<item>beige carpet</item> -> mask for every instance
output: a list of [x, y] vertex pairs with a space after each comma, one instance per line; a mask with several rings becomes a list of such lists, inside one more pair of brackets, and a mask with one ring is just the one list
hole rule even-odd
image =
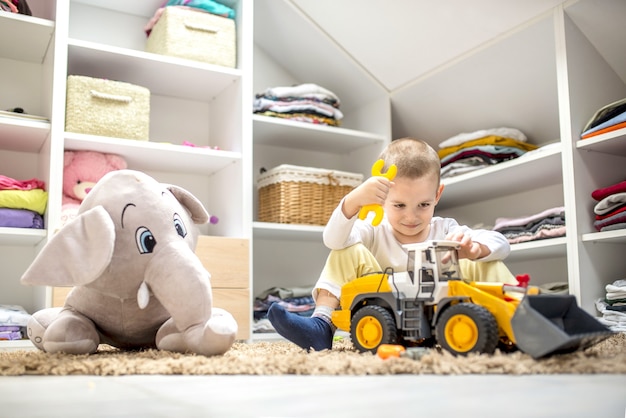
[[286, 342], [236, 343], [224, 356], [208, 357], [151, 350], [132, 352], [122, 352], [104, 345], [93, 355], [48, 354], [37, 351], [0, 352], [0, 376], [34, 375], [110, 375], [149, 374], [228, 375], [275, 375], [288, 374], [311, 375], [373, 375], [396, 374], [507, 374], [515, 375], [528, 374], [626, 374], [626, 333], [619, 333], [585, 350], [536, 360], [520, 352], [505, 353], [497, 352], [493, 355], [471, 355], [467, 357], [457, 357], [433, 349], [420, 360], [404, 358], [381, 359], [369, 353], [363, 354], [356, 352], [349, 341], [336, 341], [332, 351], [306, 353], [294, 345]]

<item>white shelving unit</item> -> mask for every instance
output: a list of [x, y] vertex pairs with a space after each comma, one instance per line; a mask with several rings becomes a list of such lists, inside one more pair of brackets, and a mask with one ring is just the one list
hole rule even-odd
[[[619, 0], [589, 0], [567, 1], [469, 52], [386, 94], [391, 104], [376, 99], [381, 88], [356, 66], [348, 52], [327, 36], [334, 31], [309, 18], [320, 14], [317, 6], [298, 1], [255, 1], [255, 52], [254, 81], [255, 93], [267, 87], [309, 81], [340, 90], [340, 97], [355, 100], [347, 111], [346, 128], [382, 135], [385, 139], [412, 136], [427, 140], [436, 148], [441, 141], [457, 133], [502, 126], [514, 127], [523, 131], [532, 143], [545, 148], [539, 152], [488, 168], [445, 180], [445, 190], [436, 214], [453, 217], [468, 225], [493, 225], [498, 217], [519, 217], [535, 214], [552, 207], [565, 206], [568, 232], [565, 237], [514, 244], [507, 263], [515, 274], [529, 273], [534, 284], [568, 283], [571, 292], [588, 312], [596, 314], [594, 301], [605, 294], [604, 285], [626, 275], [622, 258], [626, 232], [594, 232], [591, 191], [625, 179], [626, 146], [623, 130], [580, 142], [579, 135], [585, 123], [598, 108], [626, 96], [626, 66], [622, 44], [626, 34], [621, 19], [626, 15], [625, 4]], [[294, 286], [314, 283], [328, 251], [318, 245], [322, 230], [287, 226], [270, 225], [254, 222], [254, 285], [256, 293], [273, 286]], [[330, 139], [321, 133], [312, 146], [306, 128], [286, 127], [283, 135], [278, 128], [284, 122], [262, 123], [266, 118], [253, 116], [254, 172], [282, 163], [310, 165], [346, 164], [344, 149], [332, 149], [332, 144], [349, 147], [349, 137]], [[359, 170], [367, 176], [377, 148], [364, 146], [368, 150], [346, 160], [363, 162]], [[394, 108], [392, 135], [372, 127], [364, 119], [386, 125], [382, 107]], [[408, 131], [398, 121], [401, 117], [419, 120], [419, 129]], [[352, 108], [356, 102], [363, 104], [364, 114]], [[366, 90], [370, 100], [358, 96]], [[390, 44], [401, 40], [386, 38]]]
[[[249, 198], [243, 184], [245, 167], [243, 125], [243, 67], [229, 68], [145, 52], [145, 39], [144, 26], [160, 5], [160, 1], [149, 1], [130, 9], [125, 2], [104, 2], [75, 0], [70, 3], [67, 45], [67, 74], [117, 80], [147, 87], [151, 92], [150, 142], [132, 141], [65, 133], [65, 149], [85, 149], [117, 153], [125, 157], [130, 168], [144, 171], [161, 181], [174, 181], [193, 192], [204, 204], [208, 211], [220, 217], [220, 223], [214, 226], [203, 226], [202, 232], [207, 234], [245, 237], [249, 236], [245, 213]], [[244, 11], [243, 3], [233, 2], [238, 18], [237, 25], [241, 27]], [[245, 52], [244, 36], [238, 36], [239, 59]], [[182, 141], [188, 141], [199, 147], [184, 146]], [[198, 148], [203, 146], [218, 147], [219, 149]], [[116, 27], [115, 35], [111, 33], [110, 27]], [[237, 187], [227, 189], [226, 183]]]
[[[5, 75], [0, 81], [0, 109], [4, 111], [18, 107], [34, 118], [22, 118], [3, 112], [0, 116], [0, 174], [23, 180], [37, 178], [44, 181], [49, 192], [55, 188], [51, 185], [52, 174], [50, 169], [52, 97], [53, 85], [52, 81], [55, 56], [55, 1], [34, 0], [28, 3], [36, 16], [27, 16], [0, 12], [0, 37], [11, 40], [0, 45], [0, 64]], [[0, 228], [0, 261], [3, 267], [0, 277], [0, 304], [17, 304], [32, 310], [44, 304], [48, 292], [41, 288], [30, 289], [19, 285], [19, 278], [35, 256], [40, 245], [47, 239], [48, 231], [39, 229]], [[21, 347], [22, 342], [2, 342], [2, 348], [10, 349], [14, 345]]]
[[[391, 124], [388, 94], [367, 74], [353, 62], [289, 1], [257, 0], [255, 4], [254, 63], [254, 94], [262, 93], [269, 87], [288, 86], [303, 83], [314, 83], [332, 91], [339, 97], [344, 118], [339, 128], [304, 123], [257, 115], [253, 115], [253, 174], [251, 181], [255, 185], [261, 168], [269, 169], [282, 164], [287, 164], [360, 173], [369, 177], [371, 165], [391, 138]], [[290, 225], [253, 222], [253, 296], [273, 287], [311, 286], [315, 282], [328, 253], [322, 242], [323, 226], [307, 225]], [[258, 193], [255, 189], [253, 219], [258, 219]], [[267, 334], [260, 333], [253, 338], [263, 340], [269, 338]], [[280, 34], [290, 33], [288, 41]]]
[[[161, 0], [149, 0], [140, 2], [77, 0], [66, 1], [30, 0], [35, 17], [0, 14], [0, 35], [17, 40], [16, 44], [4, 43], [0, 50], [0, 61], [21, 77], [17, 80], [0, 80], [0, 108], [23, 107], [27, 112], [46, 117], [50, 122], [0, 117], [0, 165], [3, 174], [19, 179], [40, 178], [46, 182], [49, 199], [46, 214], [46, 230], [25, 230], [14, 228], [0, 228], [0, 259], [5, 266], [0, 282], [0, 304], [20, 304], [30, 312], [49, 306], [52, 301], [52, 290], [48, 288], [30, 288], [20, 285], [19, 280], [43, 243], [52, 236], [60, 224], [63, 159], [63, 150], [90, 150], [119, 154], [125, 158], [129, 168], [146, 172], [160, 181], [176, 184], [186, 188], [199, 198], [210, 213], [219, 217], [219, 224], [200, 226], [203, 234], [247, 239], [251, 237], [251, 204], [249, 136], [251, 83], [244, 79], [243, 74], [250, 74], [251, 33], [246, 19], [251, 19], [251, 6], [246, 2], [234, 0], [228, 5], [236, 10], [238, 64], [236, 68], [229, 68], [145, 52], [145, 25], [161, 4]], [[137, 141], [65, 132], [65, 88], [67, 75], [78, 75], [122, 81], [146, 87], [150, 90], [150, 141]], [[1, 349], [16, 347], [22, 342], [7, 342]], [[8, 102], [9, 97], [20, 98], [19, 102]], [[241, 302], [251, 306], [250, 296]], [[182, 145], [185, 140], [196, 146]]]
[[558, 58], [561, 65], [559, 72], [562, 83], [559, 90], [560, 107], [562, 116], [561, 129], [564, 145], [564, 179], [568, 222], [568, 267], [570, 291], [578, 297], [582, 306], [590, 312], [595, 312], [594, 300], [606, 296], [605, 285], [626, 277], [626, 265], [623, 261], [626, 230], [598, 233], [593, 226], [594, 217], [593, 208], [597, 202], [591, 198], [592, 191], [626, 180], [626, 129], [590, 139], [580, 140], [580, 134], [588, 119], [600, 108], [626, 96], [626, 65], [622, 41], [626, 35], [626, 28], [620, 24], [621, 17], [626, 15], [626, 3], [618, 0], [598, 1], [585, 0], [567, 4], [562, 15], [556, 15], [556, 25], [563, 35], [559, 43], [562, 48]]

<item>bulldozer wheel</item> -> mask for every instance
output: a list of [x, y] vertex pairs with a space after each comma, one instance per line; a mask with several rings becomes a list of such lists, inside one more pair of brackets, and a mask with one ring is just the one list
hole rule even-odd
[[486, 353], [490, 354], [494, 352], [498, 342], [498, 325], [493, 315], [485, 307], [470, 303], [459, 303], [448, 308], [442, 313], [436, 326], [436, 331], [437, 339], [440, 345], [451, 353], [456, 354], [465, 355], [472, 352]]
[[382, 344], [393, 344], [397, 342], [397, 328], [393, 317], [387, 310], [382, 307], [374, 305], [365, 306], [357, 311], [354, 315], [351, 321], [351, 334], [352, 342], [359, 351], [364, 352], [369, 351], [375, 354], [378, 347]]

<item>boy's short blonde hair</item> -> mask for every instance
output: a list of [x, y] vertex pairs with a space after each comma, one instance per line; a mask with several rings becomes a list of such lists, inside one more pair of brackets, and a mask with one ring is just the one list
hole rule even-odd
[[385, 161], [384, 172], [394, 163], [397, 167], [397, 176], [414, 179], [426, 176], [432, 176], [440, 182], [441, 163], [438, 154], [430, 145], [423, 141], [415, 138], [406, 137], [398, 139], [392, 141], [381, 154], [379, 157]]

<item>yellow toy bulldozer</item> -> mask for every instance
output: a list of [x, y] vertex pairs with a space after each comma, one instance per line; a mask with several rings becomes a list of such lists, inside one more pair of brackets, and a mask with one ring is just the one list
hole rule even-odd
[[509, 285], [500, 283], [467, 281], [461, 277], [457, 253], [459, 243], [452, 241], [438, 240], [406, 245], [409, 258], [407, 272], [393, 272], [390, 268], [382, 273], [363, 276], [343, 286], [339, 309], [333, 312], [332, 321], [340, 329], [350, 333], [353, 343], [357, 349], [374, 353], [381, 344], [397, 344], [408, 345], [433, 340], [453, 354], [464, 355], [474, 352], [493, 353], [500, 343], [517, 348], [535, 358], [583, 349], [608, 337], [613, 333], [592, 316], [577, 306], [575, 298], [569, 295], [540, 294], [538, 287]]

